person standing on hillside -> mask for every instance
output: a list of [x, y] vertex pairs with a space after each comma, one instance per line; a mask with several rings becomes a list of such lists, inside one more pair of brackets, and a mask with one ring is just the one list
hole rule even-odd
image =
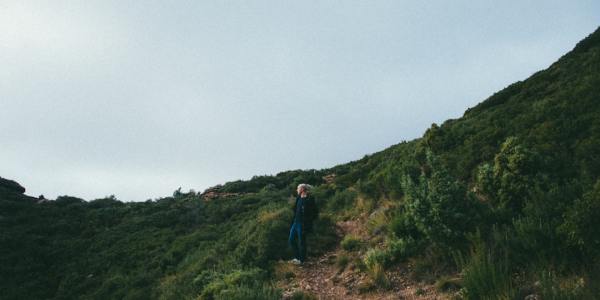
[[310, 194], [311, 186], [307, 184], [299, 184], [297, 188], [297, 196], [293, 207], [294, 213], [293, 222], [291, 226], [288, 241], [289, 245], [291, 246], [294, 253], [294, 258], [290, 261], [295, 264], [300, 264], [304, 262], [306, 257], [306, 234], [312, 231], [312, 227], [313, 221], [318, 217], [318, 208], [313, 197]]

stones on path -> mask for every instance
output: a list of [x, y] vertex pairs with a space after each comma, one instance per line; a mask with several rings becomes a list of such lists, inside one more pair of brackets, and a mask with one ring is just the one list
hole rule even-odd
[[[295, 275], [286, 277], [277, 284], [284, 290], [282, 299], [291, 299], [296, 292], [301, 292], [309, 294], [319, 299], [363, 299], [367, 300], [382, 299], [444, 299], [442, 295], [437, 294], [433, 286], [412, 280], [409, 276], [410, 268], [408, 264], [396, 267], [386, 272], [391, 284], [390, 290], [378, 290], [372, 283], [370, 278], [364, 273], [355, 268], [349, 267], [339, 268], [335, 262], [340, 255], [348, 255], [339, 247], [335, 250], [325, 253], [319, 257], [310, 259], [301, 266], [292, 266], [291, 271]], [[364, 234], [364, 228], [361, 228], [358, 219], [342, 222], [338, 222], [336, 231], [340, 237], [349, 234]]]

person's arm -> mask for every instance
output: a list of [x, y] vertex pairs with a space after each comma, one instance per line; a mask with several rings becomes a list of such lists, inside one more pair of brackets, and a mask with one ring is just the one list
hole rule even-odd
[[291, 206], [292, 212], [293, 210], [294, 217], [295, 219], [296, 210], [298, 202], [296, 197], [294, 200], [294, 204], [292, 205]]

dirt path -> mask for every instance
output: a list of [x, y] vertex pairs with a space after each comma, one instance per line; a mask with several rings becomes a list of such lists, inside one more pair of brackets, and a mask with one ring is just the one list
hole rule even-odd
[[[283, 275], [277, 284], [284, 292], [284, 299], [291, 299], [293, 294], [300, 291], [320, 299], [446, 299], [446, 296], [438, 294], [433, 286], [420, 283], [410, 279], [410, 265], [399, 266], [385, 272], [390, 283], [390, 288], [386, 290], [375, 288], [371, 283], [369, 276], [350, 265], [341, 268], [336, 262], [339, 256], [345, 255], [339, 244], [336, 249], [315, 258], [309, 258], [304, 264], [299, 266], [286, 262], [280, 262], [277, 267], [279, 273]], [[352, 221], [338, 222], [336, 230], [340, 238], [348, 234], [359, 236], [365, 236], [364, 228], [361, 227], [359, 221]]]

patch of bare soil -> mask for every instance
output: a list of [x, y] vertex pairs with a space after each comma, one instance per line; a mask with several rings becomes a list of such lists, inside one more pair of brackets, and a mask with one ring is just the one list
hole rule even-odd
[[[374, 286], [366, 273], [359, 270], [351, 264], [341, 266], [335, 263], [341, 255], [345, 255], [339, 244], [337, 248], [318, 257], [309, 258], [303, 265], [295, 265], [288, 262], [279, 262], [276, 268], [280, 278], [277, 283], [278, 287], [284, 290], [284, 299], [291, 299], [295, 292], [301, 291], [318, 299], [443, 299], [447, 300], [448, 296], [438, 293], [433, 285], [415, 281], [410, 276], [412, 267], [408, 264], [400, 265], [385, 271], [390, 284], [388, 289], [379, 289]], [[364, 228], [358, 220], [337, 222], [336, 232], [340, 238], [348, 234], [365, 237], [366, 233]]]

